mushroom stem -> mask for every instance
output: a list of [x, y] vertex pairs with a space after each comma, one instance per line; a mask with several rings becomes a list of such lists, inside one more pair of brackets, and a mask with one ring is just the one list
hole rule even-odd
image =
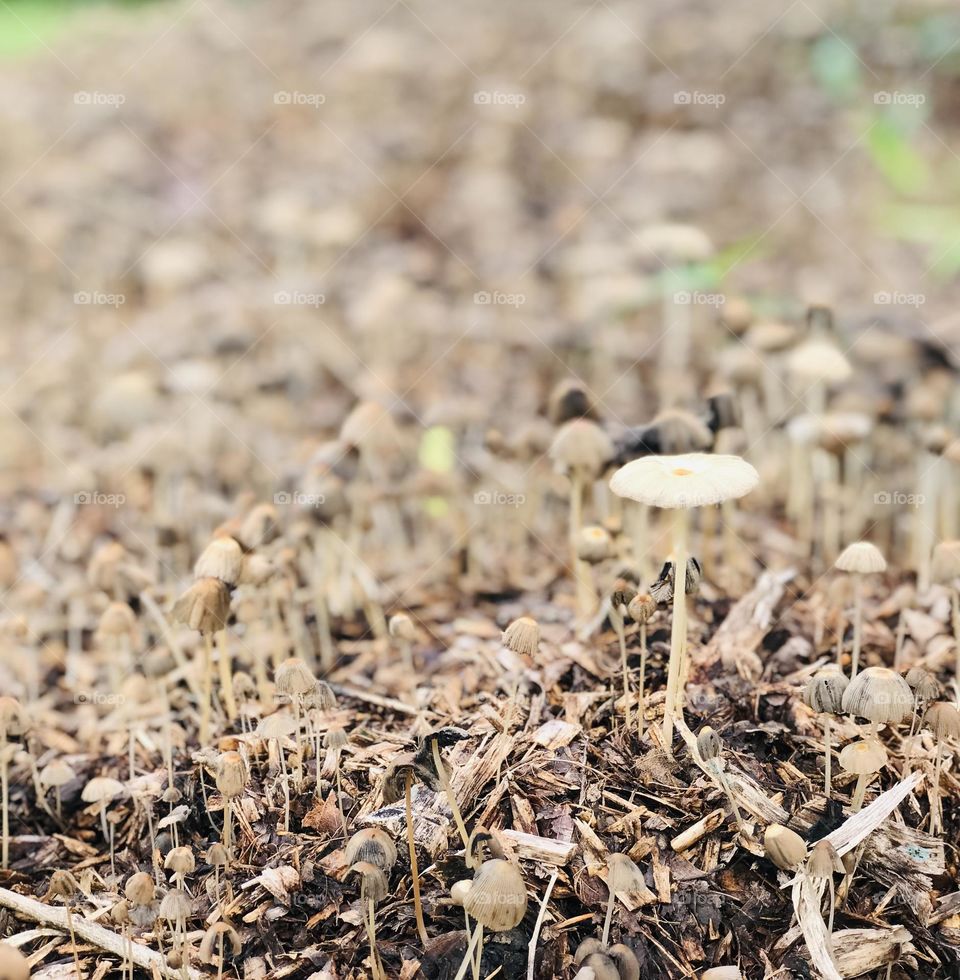
[[824, 714], [824, 785], [825, 795], [828, 800], [831, 796], [831, 746], [830, 742], [831, 726], [830, 718], [829, 714]]
[[863, 804], [865, 792], [870, 776], [865, 773], [859, 775], [857, 781], [852, 801], [852, 812], [859, 812]]
[[473, 962], [475, 945], [482, 940], [482, 934], [479, 922], [477, 928], [470, 939], [462, 961], [454, 980], [462, 980], [465, 975], [468, 968]]
[[673, 511], [674, 588], [673, 595], [673, 614], [671, 628], [671, 649], [668, 670], [667, 687], [663, 723], [663, 742], [668, 755], [672, 755], [672, 747], [675, 713], [679, 702], [678, 693], [679, 682], [686, 645], [686, 579], [688, 512], [685, 508], [679, 507]]
[[368, 913], [366, 917], [366, 925], [370, 947], [371, 963], [372, 972], [375, 980], [380, 980], [385, 977], [379, 958], [376, 945], [376, 934], [374, 904], [372, 899], [368, 901]]
[[199, 735], [201, 746], [206, 746], [210, 739], [210, 727], [212, 692], [212, 635], [206, 631], [203, 635], [204, 642], [203, 663], [203, 691], [200, 700], [200, 722]]
[[939, 738], [935, 747], [936, 757], [933, 779], [930, 790], [932, 799], [930, 829], [931, 834], [938, 835], [942, 829], [942, 806], [940, 798], [940, 784], [943, 755]]
[[412, 792], [413, 772], [408, 770], [405, 782], [405, 809], [407, 837], [417, 931], [424, 946], [428, 945], [428, 937], [424, 922], [414, 832], [412, 812]]
[[466, 830], [454, 792], [440, 754], [438, 742], [435, 737], [432, 741], [432, 753], [439, 780], [451, 809], [454, 820], [462, 839], [463, 845], [467, 852], [466, 857], [467, 868], [472, 868], [472, 860], [469, 853], [469, 836]]
[[618, 637], [621, 659], [623, 686], [625, 725], [628, 731], [630, 727], [630, 694], [627, 655], [625, 639], [624, 619], [619, 609], [611, 610], [613, 623]]
[[956, 588], [951, 588], [952, 612], [951, 619], [955, 642], [956, 667], [955, 668], [955, 682], [957, 703], [960, 707], [960, 594]]
[[228, 719], [232, 723], [238, 715], [237, 706], [233, 691], [233, 684], [231, 658], [228, 649], [226, 628], [218, 634], [219, 662], [219, 673], [221, 694]]
[[608, 943], [615, 897], [614, 891], [610, 889], [607, 908], [601, 942], [603, 947], [607, 947]]
[[83, 980], [83, 976], [81, 972], [75, 932], [74, 929], [71, 909], [69, 900], [65, 904], [68, 929], [71, 939], [71, 944], [77, 980]]
[[227, 855], [229, 861], [230, 852], [232, 845], [232, 819], [231, 800], [229, 796], [224, 796], [223, 800], [224, 806], [223, 845]]
[[828, 881], [830, 901], [830, 907], [828, 923], [828, 950], [833, 954], [833, 938], [834, 918], [836, 899], [834, 880], [832, 874]]
[[7, 742], [4, 736], [0, 741], [0, 809], [2, 809], [2, 860], [0, 860], [0, 867], [5, 870], [9, 867], [9, 776], [8, 771]]
[[638, 704], [637, 713], [638, 737], [642, 737], [644, 733], [645, 699], [645, 677], [647, 654], [647, 624], [643, 622], [640, 626], [641, 658], [639, 676]]
[[862, 621], [863, 591], [862, 576], [857, 575], [854, 587], [855, 595], [854, 633], [851, 666], [851, 680], [856, 678], [858, 672], [862, 638]]

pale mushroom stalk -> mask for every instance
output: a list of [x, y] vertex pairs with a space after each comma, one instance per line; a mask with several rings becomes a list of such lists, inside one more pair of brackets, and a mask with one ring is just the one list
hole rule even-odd
[[829, 715], [824, 715], [824, 790], [827, 800], [831, 797], [832, 782], [831, 775], [832, 758], [831, 757], [831, 743], [830, 739], [831, 729], [831, 724]]
[[644, 733], [645, 709], [645, 677], [647, 657], [647, 623], [641, 623], [639, 630], [640, 634], [641, 654], [638, 682], [638, 703], [637, 714], [638, 736], [642, 738]]
[[671, 641], [663, 724], [663, 742], [668, 753], [672, 751], [674, 720], [679, 704], [678, 688], [686, 645], [686, 584], [687, 542], [689, 515], [685, 508], [676, 508], [673, 512], [673, 563], [675, 578], [673, 594], [673, 613], [671, 627]]
[[628, 666], [624, 624], [624, 618], [620, 610], [611, 609], [611, 617], [617, 634], [621, 659], [624, 704], [625, 728], [630, 729], [630, 695]]
[[219, 658], [218, 659], [221, 694], [228, 720], [232, 723], [236, 718], [238, 713], [233, 688], [231, 661], [227, 640], [227, 632], [225, 628], [219, 632], [218, 637]]
[[2, 809], [2, 859], [0, 865], [5, 871], [9, 866], [9, 774], [8, 770], [9, 762], [5, 734], [0, 743], [0, 809]]
[[857, 576], [854, 586], [855, 597], [854, 618], [854, 628], [853, 645], [851, 659], [851, 679], [855, 678], [858, 672], [862, 638], [863, 600], [863, 585], [861, 576]]
[[405, 780], [405, 809], [408, 849], [409, 855], [417, 930], [424, 947], [429, 943], [424, 921], [414, 832], [412, 810], [412, 795], [413, 773], [411, 768], [407, 772]]
[[213, 637], [209, 631], [205, 631], [203, 635], [204, 644], [203, 661], [203, 695], [201, 699], [201, 705], [199, 737], [201, 745], [206, 745], [210, 742], [211, 728], [211, 719], [213, 691], [213, 673], [212, 669], [213, 655]]

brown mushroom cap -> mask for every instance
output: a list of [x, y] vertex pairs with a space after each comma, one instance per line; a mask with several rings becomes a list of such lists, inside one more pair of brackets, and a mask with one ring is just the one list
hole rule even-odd
[[230, 610], [230, 592], [228, 586], [217, 577], [199, 578], [175, 603], [172, 612], [174, 620], [202, 633], [214, 633], [225, 629]]
[[290, 657], [279, 664], [275, 671], [275, 687], [278, 694], [286, 696], [304, 695], [312, 691], [316, 683], [316, 679], [310, 669], [300, 658]]
[[233, 798], [242, 794], [247, 781], [247, 770], [242, 756], [237, 751], [229, 751], [222, 754], [217, 760], [216, 781], [217, 788], [223, 796]]
[[766, 828], [764, 836], [764, 847], [767, 857], [779, 868], [783, 870], [793, 870], [806, 859], [807, 847], [802, 837], [792, 830], [782, 825], [774, 823]]
[[5, 942], [0, 942], [0, 980], [29, 980], [30, 974], [30, 967], [27, 958], [15, 947]]
[[389, 871], [395, 863], [398, 855], [396, 846], [393, 840], [385, 831], [378, 827], [363, 828], [353, 835], [347, 843], [345, 850], [345, 860], [348, 865], [355, 865], [359, 863], [371, 863], [385, 871]]
[[194, 575], [196, 579], [215, 578], [231, 586], [236, 585], [241, 575], [243, 560], [243, 549], [237, 540], [228, 536], [213, 538], [200, 555], [194, 567]]
[[804, 693], [804, 699], [807, 705], [815, 712], [837, 714], [842, 710], [844, 693], [849, 685], [849, 680], [839, 669], [828, 669], [818, 673], [807, 683]]
[[948, 702], [940, 701], [929, 705], [923, 717], [922, 726], [928, 728], [939, 739], [951, 739], [960, 738], [960, 712], [954, 704]]
[[576, 470], [589, 477], [596, 477], [614, 457], [615, 449], [612, 441], [607, 433], [596, 423], [584, 418], [576, 418], [565, 423], [557, 430], [549, 451], [549, 456], [560, 469], [565, 472]]
[[534, 656], [538, 653], [540, 638], [540, 628], [536, 620], [530, 617], [520, 617], [509, 624], [502, 634], [502, 644], [514, 653], [525, 656]]
[[841, 767], [845, 772], [857, 775], [872, 775], [878, 772], [887, 764], [888, 758], [886, 750], [882, 744], [876, 739], [864, 739], [849, 743], [844, 747], [839, 756], [839, 762]]

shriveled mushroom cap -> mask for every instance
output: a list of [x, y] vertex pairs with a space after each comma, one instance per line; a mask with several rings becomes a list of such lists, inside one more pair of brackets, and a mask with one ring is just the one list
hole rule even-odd
[[581, 969], [576, 976], [589, 975], [595, 980], [620, 980], [620, 975], [617, 965], [611, 957], [604, 952], [593, 952], [582, 961]]
[[222, 935], [225, 942], [225, 951], [228, 946], [233, 956], [238, 956], [242, 949], [241, 939], [237, 931], [227, 922], [221, 921], [213, 924], [205, 932], [198, 950], [198, 956], [201, 962], [208, 964], [214, 963], [216, 958], [215, 947], [219, 947], [219, 940]]
[[955, 739], [960, 737], [960, 712], [954, 704], [947, 702], [936, 702], [929, 705], [924, 715], [922, 725], [932, 731], [938, 739], [946, 738]]
[[844, 711], [867, 719], [877, 724], [899, 724], [913, 709], [913, 694], [904, 678], [889, 668], [881, 667], [870, 667], [860, 672], [848, 686], [843, 696], [842, 706]]
[[774, 823], [766, 828], [764, 836], [764, 849], [767, 856], [775, 865], [783, 870], [790, 870], [795, 868], [805, 860], [807, 848], [803, 838], [794, 831], [782, 825]]
[[649, 592], [642, 591], [636, 594], [627, 607], [628, 616], [633, 620], [641, 625], [647, 623], [656, 611], [657, 607], [657, 602]]
[[11, 735], [15, 736], [23, 734], [26, 729], [26, 721], [23, 709], [19, 702], [14, 698], [9, 696], [0, 696], [0, 738], [5, 738]]
[[804, 700], [811, 709], [818, 713], [827, 713], [838, 714], [843, 708], [843, 696], [849, 684], [849, 680], [839, 669], [828, 669], [820, 672], [807, 683], [804, 693]]
[[363, 828], [352, 836], [347, 843], [345, 850], [345, 860], [348, 865], [354, 865], [358, 863], [369, 862], [386, 871], [391, 870], [397, 859], [397, 848], [391, 837], [383, 830], [377, 827]]
[[189, 894], [181, 889], [173, 889], [166, 894], [162, 900], [159, 909], [159, 917], [168, 921], [175, 921], [189, 917], [192, 912], [192, 900]]
[[840, 752], [839, 759], [840, 766], [845, 772], [860, 775], [872, 775], [881, 770], [887, 763], [888, 757], [885, 747], [876, 739], [864, 739], [850, 743]]
[[576, 539], [577, 554], [581, 561], [592, 563], [597, 563], [605, 560], [611, 555], [612, 545], [610, 534], [602, 527], [598, 525], [590, 525], [581, 529]]
[[173, 619], [203, 633], [214, 633], [224, 629], [229, 616], [230, 604], [230, 594], [228, 586], [216, 576], [198, 579], [176, 602], [172, 611]]
[[149, 905], [154, 899], [156, 890], [153, 878], [146, 872], [136, 872], [128, 879], [124, 888], [124, 893], [127, 900], [134, 905]]
[[722, 750], [722, 742], [720, 737], [717, 733], [711, 726], [707, 725], [702, 728], [697, 735], [696, 741], [697, 749], [702, 760], [707, 761], [717, 758], [720, 754]]
[[640, 966], [636, 955], [631, 948], [622, 943], [612, 945], [605, 953], [610, 957], [616, 965], [620, 980], [640, 980]]
[[167, 854], [164, 860], [164, 869], [173, 871], [176, 874], [192, 874], [195, 869], [195, 858], [191, 849], [186, 846], [179, 846], [171, 849]]
[[537, 654], [540, 640], [540, 628], [536, 620], [530, 617], [520, 617], [510, 623], [507, 628], [502, 634], [502, 644], [513, 652], [525, 656], [533, 656]]
[[413, 641], [416, 637], [416, 630], [410, 616], [406, 613], [402, 612], [398, 612], [391, 617], [389, 621], [388, 627], [390, 635], [395, 638], [406, 641]]
[[91, 803], [110, 801], [124, 792], [124, 785], [112, 777], [95, 777], [87, 782], [82, 791], [81, 797], [84, 802]]
[[853, 543], [847, 546], [836, 560], [835, 567], [844, 572], [860, 574], [869, 574], [882, 572], [886, 570], [887, 564], [882, 554], [876, 546], [869, 542], [862, 541]]
[[811, 339], [801, 344], [792, 351], [788, 357], [788, 369], [791, 374], [808, 381], [839, 382], [849, 377], [852, 371], [851, 365], [843, 353], [833, 344], [821, 339]]
[[936, 677], [930, 671], [918, 666], [910, 669], [905, 676], [906, 683], [914, 692], [915, 698], [919, 701], [927, 701], [937, 698], [940, 692], [940, 686]]
[[696, 453], [674, 456], [652, 456], [633, 460], [616, 471], [610, 481], [610, 486], [614, 493], [650, 506], [665, 508], [690, 508], [718, 503], [724, 500], [738, 498], [752, 491], [759, 481], [759, 475], [753, 466], [739, 457]]
[[365, 900], [380, 902], [386, 897], [388, 888], [387, 878], [382, 868], [369, 861], [359, 861], [350, 866], [349, 873], [361, 875], [361, 897]]
[[574, 954], [574, 963], [579, 966], [588, 956], [598, 952], [602, 952], [605, 948], [599, 939], [595, 937], [586, 937], [577, 948]]
[[650, 427], [656, 433], [656, 444], [663, 455], [672, 455], [699, 452], [709, 449], [713, 442], [713, 434], [702, 420], [688, 411], [681, 409], [666, 409], [658, 414], [651, 422]]
[[844, 869], [840, 857], [830, 841], [824, 838], [815, 843], [811, 850], [807, 864], [807, 871], [813, 878], [829, 878], [836, 873], [842, 873]]
[[216, 777], [216, 784], [219, 791], [226, 797], [233, 798], [238, 796], [242, 793], [247, 780], [246, 767], [242, 756], [237, 751], [229, 751], [222, 754], [217, 760]]
[[199, 556], [194, 569], [195, 578], [216, 578], [231, 586], [237, 584], [242, 571], [243, 551], [238, 541], [231, 537], [216, 537], [210, 542]]
[[477, 872], [463, 905], [466, 912], [488, 929], [495, 932], [507, 931], [517, 926], [523, 918], [527, 907], [527, 894], [523, 877], [518, 867], [506, 859], [497, 858], [483, 862]]
[[279, 664], [275, 672], [275, 686], [278, 694], [290, 696], [306, 694], [311, 691], [316, 683], [316, 679], [308, 666], [300, 658], [290, 657]]
[[453, 904], [462, 907], [471, 887], [473, 883], [471, 879], [463, 879], [456, 882], [451, 886], [450, 893]]
[[608, 434], [598, 425], [589, 419], [577, 418], [565, 423], [557, 430], [550, 447], [549, 456], [561, 471], [578, 470], [589, 476], [598, 475], [615, 454], [615, 448]]
[[608, 875], [607, 884], [610, 891], [615, 894], [643, 891], [646, 887], [643, 872], [627, 854], [613, 852], [608, 855]]

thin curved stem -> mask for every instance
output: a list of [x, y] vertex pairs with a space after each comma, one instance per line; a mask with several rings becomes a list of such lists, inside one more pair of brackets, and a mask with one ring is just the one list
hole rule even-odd
[[405, 802], [407, 837], [412, 880], [412, 886], [417, 930], [423, 945], [426, 946], [429, 941], [424, 922], [413, 824], [412, 809], [412, 787], [413, 779], [412, 772], [408, 771], [405, 784]]

